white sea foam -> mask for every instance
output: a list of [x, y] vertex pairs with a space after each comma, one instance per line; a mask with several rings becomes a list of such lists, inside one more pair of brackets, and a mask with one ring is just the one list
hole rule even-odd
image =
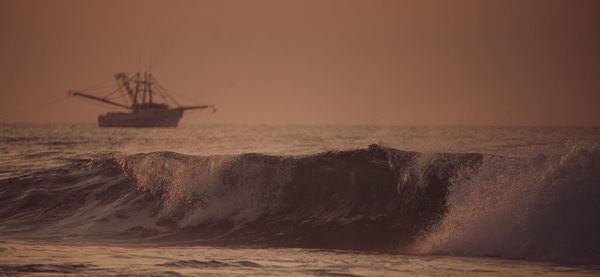
[[548, 157], [541, 155], [527, 159], [510, 159], [494, 157], [487, 157], [479, 168], [467, 168], [453, 182], [448, 200], [449, 209], [446, 217], [434, 231], [414, 246], [422, 253], [449, 254], [468, 256], [497, 256], [515, 258], [542, 259], [578, 262], [600, 262], [598, 248], [600, 244], [600, 209], [597, 203], [600, 198], [600, 149], [573, 147], [569, 152], [557, 157]]

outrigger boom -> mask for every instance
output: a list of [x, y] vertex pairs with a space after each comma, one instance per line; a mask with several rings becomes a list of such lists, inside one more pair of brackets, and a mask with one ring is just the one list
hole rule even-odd
[[95, 100], [103, 102], [109, 104], [117, 106], [123, 108], [131, 110], [133, 108], [129, 106], [128, 106], [102, 98], [92, 95], [87, 94], [80, 92], [69, 90], [68, 93], [69, 96], [80, 96], [86, 98]]
[[[119, 73], [114, 76], [120, 83], [119, 88], [112, 93], [124, 88], [132, 105], [123, 104], [107, 99], [108, 96], [101, 97], [77, 91], [69, 90], [68, 92], [69, 96], [78, 96], [98, 101], [130, 110], [130, 113], [116, 112], [110, 112], [97, 118], [100, 127], [176, 127], [183, 114], [183, 112], [187, 110], [212, 108], [215, 113], [217, 108], [213, 105], [181, 106], [171, 97], [166, 92], [151, 75], [145, 72], [142, 80], [141, 75], [139, 72], [130, 78], [128, 78], [126, 73]], [[153, 102], [153, 84], [156, 84], [159, 89], [159, 93], [166, 102], [168, 96], [178, 106], [171, 108], [165, 103], [159, 103]], [[135, 81], [135, 89], [131, 88], [130, 81]]]

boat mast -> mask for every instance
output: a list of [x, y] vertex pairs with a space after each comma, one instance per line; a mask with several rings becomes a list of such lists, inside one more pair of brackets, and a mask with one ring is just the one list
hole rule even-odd
[[139, 77], [139, 72], [137, 72], [135, 76], [136, 80], [136, 84], [135, 93], [134, 101], [132, 105], [132, 107], [136, 107], [137, 106], [137, 102], [139, 89], [139, 82], [140, 84]]
[[[168, 96], [178, 107], [171, 109], [174, 110], [179, 110], [183, 111], [197, 109], [206, 109], [211, 108], [214, 113], [217, 110], [214, 105], [182, 106], [170, 96], [157, 80], [152, 80], [152, 74], [147, 72], [144, 73], [144, 79], [142, 80], [140, 71], [133, 76], [129, 78], [126, 73], [121, 73], [115, 74], [116, 80], [124, 87], [132, 102], [133, 103], [129, 106], [112, 101], [107, 98], [109, 96], [100, 97], [81, 92], [68, 90], [69, 96], [78, 96], [102, 102], [123, 108], [135, 111], [139, 109], [170, 109], [167, 103], [153, 103], [153, 94], [152, 85], [156, 84], [158, 93], [167, 101]], [[135, 91], [132, 87], [130, 83], [135, 80]], [[112, 93], [114, 93], [122, 88], [120, 87]], [[141, 102], [137, 101], [141, 97]]]
[[125, 88], [130, 99], [133, 103], [132, 103], [131, 107], [134, 107], [136, 103], [137, 99], [137, 86], [135, 94], [134, 92], [130, 86], [130, 77], [129, 79], [126, 73], [119, 73], [115, 75], [116, 80], [121, 83]]
[[151, 73], [149, 73], [148, 76], [147, 83], [148, 89], [149, 101], [149, 105], [152, 105], [152, 80], [151, 82], [152, 78]]
[[143, 83], [144, 87], [144, 92], [143, 103], [141, 103], [145, 106], [147, 105], [148, 93], [148, 73], [146, 72], [144, 72], [144, 79]]

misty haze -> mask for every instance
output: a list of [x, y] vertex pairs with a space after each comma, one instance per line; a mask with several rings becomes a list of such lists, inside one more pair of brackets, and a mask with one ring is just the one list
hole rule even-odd
[[258, 0], [254, 1], [30, 0], [0, 0], [0, 93], [0, 276], [311, 276], [595, 276], [600, 274], [600, 108], [600, 2], [595, 0], [453, 1]]

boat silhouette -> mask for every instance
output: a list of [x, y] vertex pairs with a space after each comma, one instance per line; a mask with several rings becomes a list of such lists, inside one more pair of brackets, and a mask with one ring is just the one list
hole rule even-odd
[[[180, 106], [156, 80], [150, 73], [144, 72], [143, 75], [139, 72], [130, 77], [125, 73], [116, 73], [115, 77], [120, 86], [117, 89], [105, 97], [101, 97], [77, 91], [69, 90], [68, 93], [71, 96], [78, 96], [116, 106], [129, 110], [129, 112], [110, 112], [98, 116], [98, 127], [176, 127], [186, 110], [213, 108], [212, 109], [214, 113], [216, 109], [214, 105]], [[123, 91], [123, 88], [131, 104], [129, 105], [113, 101], [107, 98], [119, 91]], [[165, 101], [169, 98], [178, 105], [175, 107], [170, 107], [165, 103], [160, 103], [155, 101], [155, 95], [156, 91]], [[135, 87], [131, 87], [133, 82]]]

